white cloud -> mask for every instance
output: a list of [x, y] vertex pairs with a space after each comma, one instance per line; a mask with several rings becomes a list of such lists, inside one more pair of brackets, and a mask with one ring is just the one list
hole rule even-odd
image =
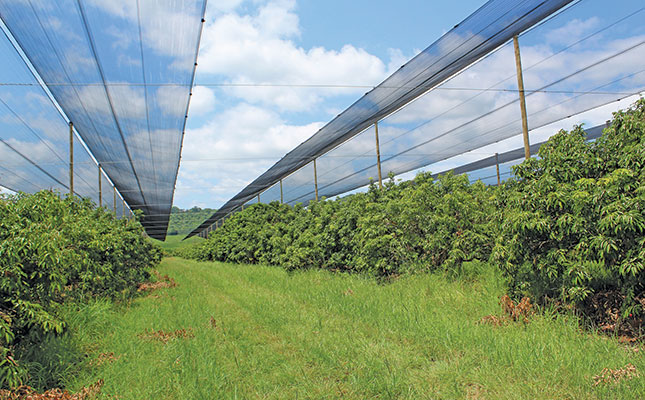
[[238, 158], [251, 158], [276, 159], [312, 135], [321, 127], [322, 123], [313, 123], [302, 126], [295, 126], [286, 124], [277, 113], [264, 108], [242, 103], [217, 115], [208, 123], [201, 128], [187, 131], [184, 145], [183, 158], [187, 159]]
[[[160, 86], [155, 93], [155, 100], [160, 109], [168, 116], [174, 116], [181, 119], [186, 111], [186, 103], [188, 99], [188, 94], [186, 86]], [[216, 101], [214, 91], [208, 87], [202, 86], [194, 86], [192, 92], [193, 94], [190, 100], [189, 116], [193, 117], [205, 115], [213, 111]]]
[[[119, 84], [119, 82], [109, 82], [113, 84], [108, 88], [112, 103], [119, 118], [145, 118], [146, 112], [145, 96], [143, 87], [135, 87]], [[75, 106], [78, 108], [82, 107], [89, 112], [95, 112], [105, 116], [111, 116], [112, 111], [105, 90], [103, 86], [84, 86], [77, 90], [81, 103]]]
[[189, 115], [194, 117], [204, 115], [210, 113], [214, 109], [216, 102], [215, 94], [213, 90], [205, 86], [198, 86], [193, 87], [193, 94], [191, 99], [190, 106]]
[[156, 91], [155, 96], [155, 100], [160, 109], [168, 116], [172, 116], [176, 118], [183, 117], [186, 110], [186, 102], [188, 99], [188, 93], [186, 87], [182, 86], [161, 86]]
[[[190, 10], [184, 2], [167, 2], [161, 8], [156, 0], [141, 0], [137, 1], [127, 0], [89, 0], [92, 5], [106, 12], [114, 17], [130, 20], [138, 23], [140, 13], [141, 30], [144, 37], [144, 45], [148, 46], [160, 54], [183, 59], [190, 57], [194, 54], [194, 47], [185, 45], [195, 40], [198, 30], [198, 19], [201, 15], [201, 10], [196, 7], [197, 1]], [[180, 67], [193, 66], [184, 62], [176, 65]], [[126, 45], [122, 36], [118, 46]]]
[[[206, 26], [200, 53], [199, 72], [203, 75], [220, 75], [230, 82], [288, 85], [375, 85], [387, 75], [386, 65], [377, 57], [362, 49], [347, 45], [338, 50], [317, 47], [305, 49], [296, 45], [293, 40], [300, 35], [299, 19], [293, 10], [295, 6], [295, 1], [273, 1], [261, 7], [255, 15], [241, 15], [230, 13], [222, 16]], [[303, 111], [321, 103], [324, 99], [341, 94], [362, 94], [366, 89], [282, 87], [240, 87], [231, 89], [227, 92], [250, 103], [275, 106], [284, 111]]]
[[210, 121], [201, 128], [187, 130], [182, 155], [182, 160], [178, 182], [175, 203], [183, 206], [199, 204], [204, 195], [213, 202], [223, 203], [271, 166], [283, 155], [305, 140], [319, 130], [323, 123], [317, 122], [304, 125], [288, 125], [276, 112], [246, 103], [242, 103], [215, 115]]
[[[442, 88], [422, 97], [385, 121], [381, 127], [381, 153], [395, 154], [418, 144], [418, 149], [387, 163], [384, 173], [389, 169], [405, 171], [433, 161], [439, 161], [424, 168], [436, 171], [521, 146], [519, 107], [517, 103], [506, 104], [517, 99], [513, 45], [507, 45], [446, 83]], [[335, 84], [374, 85], [380, 83], [387, 73], [396, 71], [408, 58], [395, 48], [389, 51], [389, 61], [385, 62], [352, 45], [337, 49], [315, 48], [305, 49], [295, 44], [301, 30], [291, 1], [270, 2], [253, 15], [226, 13], [206, 27], [198, 73], [235, 83], [316, 84]], [[205, 200], [191, 194], [191, 188], [206, 187], [214, 202], [224, 202], [274, 163], [278, 157], [318, 130], [312, 129], [297, 140], [285, 140], [284, 150], [275, 145], [275, 132], [301, 132], [306, 126], [292, 126], [276, 112], [316, 109], [336, 112], [341, 110], [330, 99], [341, 94], [361, 95], [366, 89], [347, 90], [282, 87], [234, 87], [221, 90], [223, 95], [231, 95], [245, 102], [220, 114], [204, 127], [188, 133], [177, 198], [181, 200], [192, 198], [193, 204]], [[583, 38], [592, 30], [599, 29], [602, 20], [592, 19], [570, 21], [549, 32], [548, 27], [537, 31], [542, 37], [531, 45], [522, 43], [522, 59], [525, 70], [525, 86], [529, 90], [554, 82], [602, 58], [643, 40], [641, 36], [615, 40], [625, 33], [607, 32], [603, 42], [592, 39], [573, 47], [562, 54], [553, 56], [556, 51]], [[592, 112], [557, 123], [553, 121], [609, 101], [609, 97], [588, 96], [577, 98], [574, 92], [588, 90], [641, 69], [640, 52], [637, 48], [602, 66], [591, 68], [550, 88], [567, 93], [534, 94], [528, 97], [531, 125], [545, 127], [531, 131], [534, 140], [556, 132], [558, 127], [580, 120], [596, 120]], [[319, 176], [321, 181], [332, 182], [358, 169], [344, 158], [320, 158], [319, 171], [333, 171], [329, 176]], [[608, 91], [645, 85], [642, 75], [607, 88]], [[354, 140], [337, 153], [361, 156], [367, 152]], [[190, 162], [188, 154], [195, 154], [197, 158], [229, 158], [226, 160]], [[451, 156], [495, 140], [500, 141], [456, 157]], [[466, 88], [496, 89], [479, 93]], [[405, 132], [410, 132], [400, 139], [394, 139]], [[606, 109], [599, 114], [606, 119]], [[547, 60], [531, 68], [537, 61]]]
[[551, 44], [563, 44], [570, 43], [581, 39], [599, 25], [600, 21], [599, 17], [593, 17], [585, 20], [572, 19], [563, 26], [557, 29], [553, 29], [549, 33], [545, 35], [545, 41]]

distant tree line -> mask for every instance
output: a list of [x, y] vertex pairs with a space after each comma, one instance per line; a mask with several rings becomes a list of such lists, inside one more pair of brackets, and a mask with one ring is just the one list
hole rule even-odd
[[182, 209], [173, 205], [171, 213], [168, 231], [168, 235], [183, 235], [187, 234], [209, 217], [216, 212], [216, 209], [206, 208], [201, 208], [196, 206], [189, 209]]

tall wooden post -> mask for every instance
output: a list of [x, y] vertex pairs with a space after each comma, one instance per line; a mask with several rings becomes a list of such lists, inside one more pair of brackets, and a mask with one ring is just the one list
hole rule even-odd
[[69, 177], [70, 183], [69, 187], [71, 196], [74, 194], [74, 173], [73, 168], [74, 164], [73, 149], [74, 146], [73, 141], [73, 124], [70, 120], [69, 125]]
[[526, 159], [530, 158], [530, 149], [528, 131], [528, 124], [524, 88], [519, 43], [517, 34], [513, 38], [515, 54], [516, 68], [517, 72], [518, 88], [519, 93], [522, 123], [523, 138], [524, 142], [525, 158]]
[[100, 164], [98, 164], [98, 182], [99, 202], [99, 207], [102, 207], [102, 169]]
[[374, 127], [375, 125], [375, 136], [376, 146], [377, 166], [378, 174], [379, 188], [382, 189], [382, 176], [381, 163], [380, 150], [379, 137], [378, 126], [378, 122], [375, 122]]
[[259, 205], [260, 201], [260, 194], [258, 194], [257, 197], [257, 202]]
[[280, 180], [280, 202], [282, 205], [283, 201], [283, 182], [281, 178]]
[[117, 210], [117, 202], [116, 189], [113, 185], [113, 207], [115, 216], [116, 216]]
[[315, 193], [315, 200], [318, 201], [318, 188], [317, 171], [316, 160], [314, 157], [313, 161], [314, 173]]
[[499, 165], [499, 160], [498, 153], [495, 153], [496, 165], [497, 181], [497, 185], [500, 186], [501, 184], [500, 172]]

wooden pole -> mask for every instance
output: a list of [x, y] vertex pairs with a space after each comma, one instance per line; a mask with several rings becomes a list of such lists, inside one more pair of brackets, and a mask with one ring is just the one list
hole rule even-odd
[[316, 160], [314, 157], [313, 161], [314, 173], [315, 193], [315, 200], [318, 201], [318, 188], [317, 171]]
[[283, 182], [281, 178], [280, 180], [280, 202], [282, 205], [283, 201]]
[[382, 178], [381, 161], [380, 152], [379, 137], [378, 126], [378, 122], [375, 122], [374, 127], [375, 125], [375, 134], [376, 146], [377, 166], [378, 174], [379, 188], [382, 189]]
[[102, 207], [102, 169], [99, 163], [98, 165], [98, 181], [99, 201], [99, 207]]
[[259, 205], [260, 201], [260, 194], [258, 194], [257, 197], [257, 202]]
[[496, 163], [497, 181], [497, 185], [500, 186], [501, 184], [500, 174], [499, 163], [498, 153], [495, 153]]
[[70, 194], [73, 195], [74, 193], [74, 173], [73, 168], [74, 164], [73, 149], [74, 145], [73, 144], [73, 124], [70, 120], [69, 125], [69, 168], [70, 190]]
[[116, 216], [117, 209], [116, 211], [117, 204], [116, 199], [116, 189], [113, 185], [113, 207], [115, 216]]
[[524, 88], [519, 43], [517, 34], [513, 38], [515, 53], [516, 68], [517, 72], [518, 88], [520, 100], [520, 104], [522, 121], [522, 128], [524, 144], [525, 155], [525, 159], [530, 158], [530, 149], [528, 131], [528, 124]]

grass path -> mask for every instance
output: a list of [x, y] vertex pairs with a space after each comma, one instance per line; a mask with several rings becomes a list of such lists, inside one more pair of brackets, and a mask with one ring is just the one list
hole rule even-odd
[[167, 251], [171, 251], [187, 245], [199, 242], [205, 240], [197, 236], [194, 236], [186, 240], [183, 240], [186, 235], [168, 235], [164, 241], [149, 238], [149, 240], [159, 246], [163, 249]]
[[[179, 286], [154, 292], [119, 310], [97, 303], [74, 327], [92, 363], [69, 384], [73, 389], [103, 379], [105, 396], [116, 395], [121, 399], [395, 399], [564, 399], [645, 399], [645, 385], [643, 377], [595, 386], [593, 378], [606, 367], [616, 369], [631, 363], [640, 371], [645, 371], [645, 357], [612, 340], [581, 332], [572, 318], [534, 317], [530, 324], [514, 323], [499, 327], [477, 323], [485, 315], [501, 313], [498, 301], [504, 286], [491, 270], [469, 281], [450, 281], [441, 275], [408, 276], [385, 286], [365, 278], [314, 271], [289, 274], [279, 268], [203, 263], [170, 258], [164, 260], [159, 271], [174, 278]], [[171, 339], [165, 343], [140, 337], [148, 331], [174, 332], [186, 328], [194, 337]], [[115, 361], [96, 365], [96, 359], [100, 353], [114, 353]]]

